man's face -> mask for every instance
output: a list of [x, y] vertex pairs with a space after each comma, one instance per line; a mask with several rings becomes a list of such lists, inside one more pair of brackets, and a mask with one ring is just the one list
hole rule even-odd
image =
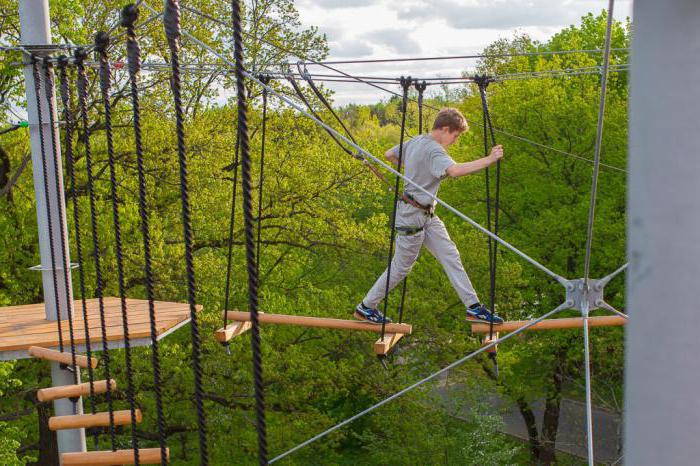
[[463, 132], [464, 131], [458, 130], [451, 131], [448, 126], [444, 128], [445, 138], [445, 145], [448, 146], [454, 144], [459, 137]]

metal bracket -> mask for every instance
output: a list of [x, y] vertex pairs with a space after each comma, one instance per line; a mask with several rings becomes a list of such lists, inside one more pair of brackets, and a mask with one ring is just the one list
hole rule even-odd
[[568, 308], [580, 311], [586, 317], [590, 311], [601, 308], [604, 301], [603, 296], [605, 283], [601, 280], [589, 279], [587, 287], [585, 279], [581, 278], [582, 279], [566, 280], [566, 301], [572, 305]]
[[[58, 267], [54, 269], [50, 267], [44, 267], [40, 264], [28, 268], [29, 270], [36, 271], [50, 271], [54, 270], [59, 271], [63, 270], [63, 267]], [[69, 268], [70, 269], [75, 269], [79, 267], [79, 263], [70, 263]]]

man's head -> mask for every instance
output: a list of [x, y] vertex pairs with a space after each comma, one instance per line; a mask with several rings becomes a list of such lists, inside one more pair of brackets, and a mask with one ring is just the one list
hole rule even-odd
[[431, 134], [438, 143], [446, 147], [454, 143], [459, 136], [468, 129], [468, 125], [464, 116], [455, 108], [442, 108], [436, 117], [434, 122]]

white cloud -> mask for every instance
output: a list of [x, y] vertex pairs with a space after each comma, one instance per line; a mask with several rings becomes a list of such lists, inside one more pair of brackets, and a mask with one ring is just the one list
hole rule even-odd
[[394, 52], [401, 54], [405, 54], [409, 53], [416, 54], [421, 52], [421, 45], [413, 38], [411, 29], [384, 29], [373, 31], [367, 34], [367, 38], [380, 45], [384, 45]]

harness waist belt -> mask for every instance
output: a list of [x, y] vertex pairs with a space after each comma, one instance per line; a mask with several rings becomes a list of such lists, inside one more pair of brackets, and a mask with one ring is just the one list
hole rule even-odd
[[404, 192], [402, 195], [401, 201], [413, 206], [431, 215], [434, 213], [434, 205], [426, 205], [422, 204], [417, 201], [410, 195]]

